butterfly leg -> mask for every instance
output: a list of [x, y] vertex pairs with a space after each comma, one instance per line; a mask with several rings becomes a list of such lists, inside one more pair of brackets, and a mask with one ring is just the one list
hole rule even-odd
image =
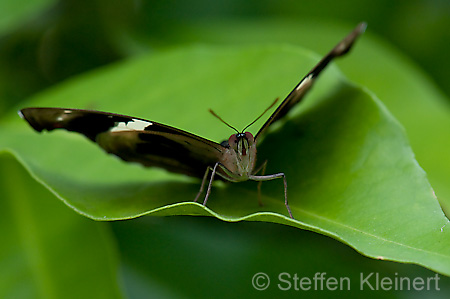
[[205, 206], [210, 194], [211, 188], [212, 183], [216, 172], [217, 166], [221, 163], [217, 162], [214, 166], [213, 168], [212, 168], [208, 166], [203, 177], [200, 189], [196, 196], [194, 200], [196, 203], [199, 197], [203, 192], [206, 181], [208, 177], [209, 171], [213, 170], [212, 171], [211, 177], [209, 182], [207, 191], [203, 204]]
[[[262, 182], [264, 181], [259, 181], [257, 186], [258, 196], [258, 200], [259, 206], [263, 206], [262, 200], [261, 197], [261, 190]], [[265, 162], [253, 173], [255, 174], [261, 171], [261, 175], [264, 176], [267, 164], [267, 160], [265, 160]]]
[[216, 170], [218, 166], [221, 163], [217, 162], [212, 169], [212, 172], [210, 180], [208, 186], [207, 190], [203, 204], [205, 207], [206, 205], [206, 204], [210, 194], [211, 188], [214, 179], [215, 173], [216, 175]]
[[199, 197], [203, 192], [204, 188], [209, 172], [212, 169], [208, 166], [203, 177], [200, 189], [196, 196], [194, 200], [194, 202], [198, 202], [197, 201]]
[[287, 192], [287, 181], [284, 173], [276, 173], [278, 174], [267, 175], [257, 176], [253, 175], [249, 176], [249, 179], [256, 181], [267, 181], [279, 178], [283, 178], [284, 186], [285, 201], [285, 205], [291, 218], [294, 219], [290, 208], [288, 203]]

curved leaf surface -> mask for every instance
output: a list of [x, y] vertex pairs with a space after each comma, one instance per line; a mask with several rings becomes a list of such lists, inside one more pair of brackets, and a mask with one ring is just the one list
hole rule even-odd
[[96, 223], [80, 216], [67, 209], [63, 204], [55, 199], [48, 190], [30, 177], [28, 173], [10, 153], [0, 152], [0, 233], [2, 237], [2, 244], [0, 248], [0, 298], [121, 298], [122, 294], [118, 282], [118, 257], [110, 231], [105, 227], [106, 223]]
[[[67, 204], [83, 215], [99, 220], [127, 219], [146, 214], [163, 215], [212, 215], [227, 221], [245, 220], [276, 222], [322, 233], [348, 244], [367, 256], [420, 264], [442, 273], [450, 274], [449, 232], [443, 227], [448, 221], [443, 214], [423, 171], [415, 160], [402, 128], [377, 99], [363, 88], [350, 84], [332, 67], [325, 73], [304, 103], [294, 110], [286, 122], [266, 136], [259, 148], [259, 161], [269, 160], [266, 173], [285, 171], [288, 179], [289, 202], [296, 220], [289, 219], [283, 203], [282, 182], [276, 181], [263, 183], [263, 208], [257, 205], [256, 182], [215, 185], [207, 208], [192, 202], [200, 183], [185, 177], [125, 163], [103, 152], [79, 135], [63, 132], [38, 135], [16, 116], [5, 119], [2, 131], [2, 148], [9, 148], [26, 166], [35, 178], [47, 186]], [[235, 126], [244, 127], [278, 96], [285, 96], [315, 61], [306, 53], [292, 47], [264, 47], [222, 48], [195, 47], [172, 51], [119, 64], [66, 83], [31, 100], [29, 106], [52, 106], [97, 109], [136, 116], [175, 126], [219, 142], [230, 135], [229, 129], [207, 114], [206, 110], [210, 107]], [[256, 131], [263, 119], [252, 128]]]

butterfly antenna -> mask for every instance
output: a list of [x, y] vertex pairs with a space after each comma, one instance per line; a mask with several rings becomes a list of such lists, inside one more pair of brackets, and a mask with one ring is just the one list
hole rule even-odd
[[229, 127], [234, 130], [238, 133], [240, 132], [234, 127], [229, 124], [225, 121], [219, 116], [211, 109], [209, 109], [209, 112], [214, 116], [217, 118], [223, 123]]
[[255, 120], [245, 127], [242, 131], [243, 132], [249, 127], [255, 123], [257, 121], [269, 110], [276, 104], [279, 99], [280, 98], [276, 98], [274, 102], [263, 111]]

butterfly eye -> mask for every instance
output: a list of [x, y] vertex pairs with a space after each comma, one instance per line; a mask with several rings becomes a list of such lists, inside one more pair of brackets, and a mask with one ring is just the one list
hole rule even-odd
[[237, 136], [235, 135], [237, 134], [232, 134], [234, 135], [231, 135], [228, 141], [228, 144], [233, 147], [237, 144], [238, 140]]
[[245, 132], [245, 138], [250, 142], [248, 143], [252, 143], [254, 142], [254, 138], [252, 134], [249, 132]]

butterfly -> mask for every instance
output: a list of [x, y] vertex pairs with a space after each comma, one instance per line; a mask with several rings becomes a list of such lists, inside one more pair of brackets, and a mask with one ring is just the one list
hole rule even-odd
[[[259, 139], [268, 128], [283, 117], [296, 105], [301, 101], [312, 86], [318, 76], [333, 59], [347, 53], [359, 35], [365, 31], [366, 23], [360, 23], [356, 28], [333, 48], [295, 87], [281, 103], [262, 126], [255, 136], [245, 130], [256, 121], [275, 104], [277, 100], [270, 105], [261, 115], [240, 132], [227, 123], [211, 110], [212, 114], [228, 126], [237, 132], [221, 143], [215, 142], [176, 128], [152, 121], [119, 114], [90, 110], [59, 108], [25, 108], [19, 111], [19, 115], [23, 118], [37, 131], [60, 129], [81, 133], [108, 153], [113, 154], [128, 162], [136, 162], [148, 167], [159, 167], [175, 173], [179, 173], [202, 179], [200, 189], [194, 201], [198, 200], [207, 183], [207, 191], [202, 203], [205, 207], [210, 195], [212, 183], [217, 176], [224, 181], [237, 182], [251, 180], [259, 182], [258, 191], [262, 182], [277, 179], [283, 179], [284, 185], [284, 202], [290, 218], [294, 219], [288, 202], [286, 175], [282, 172], [266, 175], [264, 172], [267, 161], [263, 163], [260, 167], [256, 167], [257, 144]], [[263, 174], [257, 174], [262, 170]]]

